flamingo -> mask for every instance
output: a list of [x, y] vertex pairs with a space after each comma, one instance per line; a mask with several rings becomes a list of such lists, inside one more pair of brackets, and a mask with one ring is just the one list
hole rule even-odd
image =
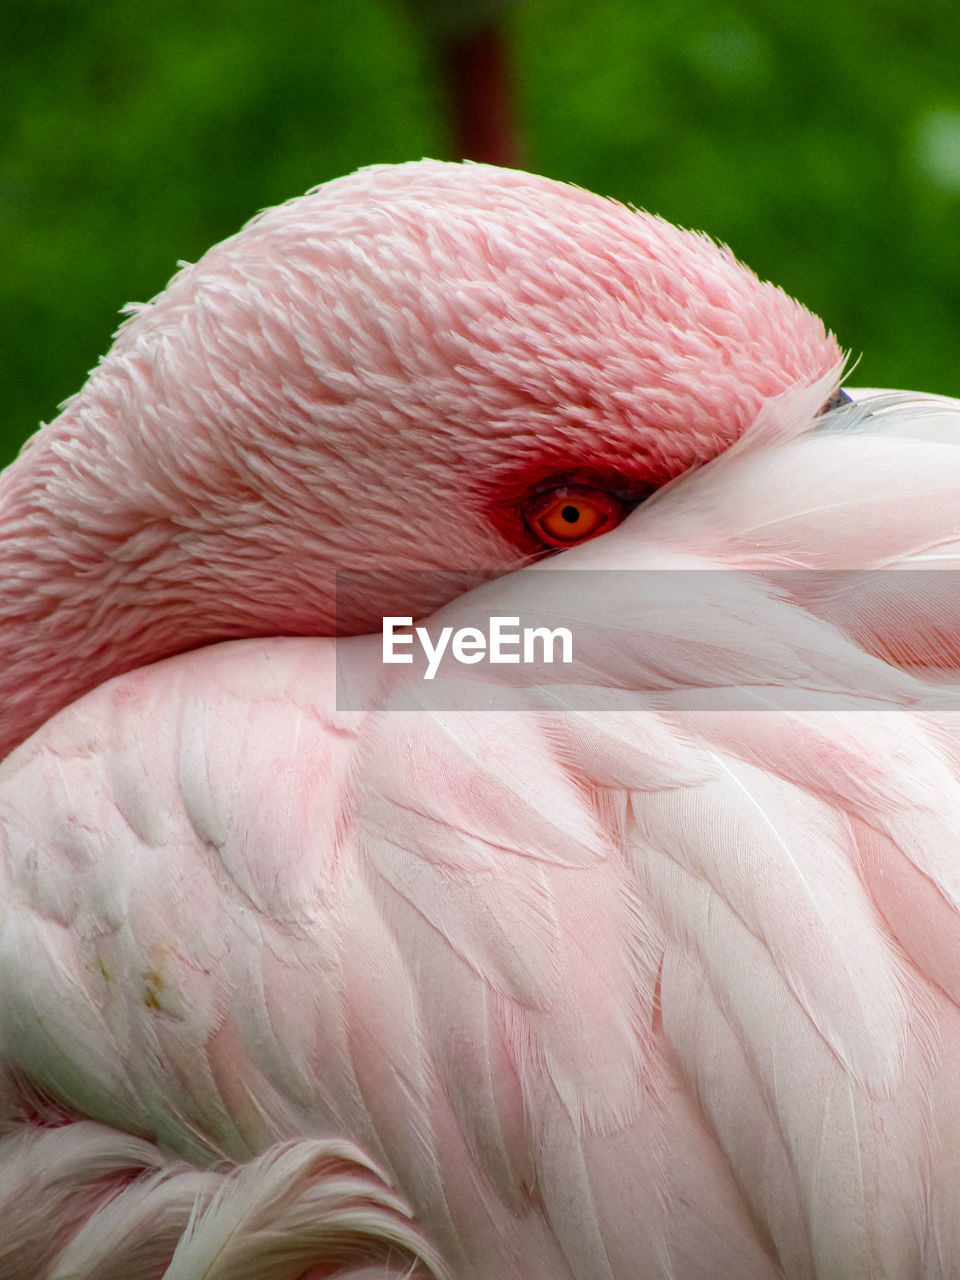
[[[11, 1280], [318, 1280], [323, 1277], [477, 1280], [906, 1280], [960, 1275], [960, 1059], [958, 611], [945, 574], [958, 553], [960, 418], [956, 402], [904, 393], [839, 393], [843, 354], [820, 320], [709, 240], [576, 188], [513, 170], [424, 162], [366, 169], [261, 214], [130, 315], [90, 380], [0, 478], [0, 1275]], [[456, 628], [479, 614], [571, 623], [577, 647], [570, 665], [447, 665], [429, 687], [417, 665], [384, 665], [378, 631], [388, 614]]]

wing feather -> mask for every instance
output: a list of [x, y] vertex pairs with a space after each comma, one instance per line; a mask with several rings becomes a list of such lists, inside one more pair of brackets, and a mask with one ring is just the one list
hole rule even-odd
[[[114, 1155], [131, 1172], [129, 1219], [176, 1274], [229, 1274], [244, 1238], [265, 1277], [278, 1259], [269, 1221], [295, 1234], [340, 1180], [310, 1191], [308, 1143], [350, 1143], [344, 1184], [379, 1207], [369, 1230], [464, 1280], [682, 1280], [728, 1274], [754, 1278], [947, 1276], [959, 1257], [960, 950], [958, 592], [824, 589], [825, 572], [903, 568], [927, 578], [960, 544], [960, 408], [946, 401], [870, 400], [815, 422], [814, 391], [770, 411], [742, 447], [669, 487], [612, 533], [561, 557], [561, 569], [525, 570], [480, 589], [481, 604], [546, 625], [574, 616], [583, 645], [570, 671], [454, 675], [429, 695], [401, 671], [365, 711], [338, 711], [333, 642], [294, 640], [219, 645], [120, 678], [59, 715], [0, 766], [0, 1059], [4, 1132], [28, 1146], [51, 1116], [93, 1154], [99, 1142], [76, 1113], [140, 1136]], [[1, 1139], [0, 1201], [23, 1205], [30, 1159]], [[194, 1176], [141, 1158], [160, 1146], [203, 1168], [224, 1157], [240, 1170]], [[73, 1221], [54, 1244], [63, 1259], [95, 1257], [94, 1238]], [[122, 1215], [91, 1190], [88, 1214], [125, 1251]], [[599, 571], [630, 572], [630, 590], [611, 591]], [[413, 1216], [445, 1263], [399, 1225]], [[500, 690], [514, 710], [470, 710]], [[95, 1155], [70, 1165], [95, 1188]], [[443, 614], [468, 619], [477, 598], [464, 597]], [[170, 1229], [147, 1230], [150, 1197]], [[258, 1176], [291, 1210], [254, 1192]], [[203, 1204], [185, 1218], [186, 1188]]]

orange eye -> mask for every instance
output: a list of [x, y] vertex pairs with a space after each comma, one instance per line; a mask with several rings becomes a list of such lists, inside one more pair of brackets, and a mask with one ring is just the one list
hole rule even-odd
[[614, 527], [622, 520], [628, 508], [615, 497], [603, 491], [581, 486], [570, 485], [556, 489], [535, 499], [524, 513], [527, 526], [541, 541], [550, 546], [564, 546], [582, 542]]

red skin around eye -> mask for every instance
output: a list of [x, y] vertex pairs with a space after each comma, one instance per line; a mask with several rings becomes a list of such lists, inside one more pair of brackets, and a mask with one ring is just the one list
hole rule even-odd
[[534, 554], [562, 546], [576, 545], [570, 541], [549, 541], [531, 526], [531, 517], [543, 510], [563, 491], [587, 495], [593, 500], [611, 503], [611, 521], [591, 536], [612, 528], [637, 504], [670, 476], [652, 478], [647, 469], [629, 468], [621, 465], [599, 469], [561, 468], [554, 462], [552, 466], [528, 465], [507, 476], [501, 473], [492, 478], [488, 515], [491, 524], [503, 538], [522, 552]]

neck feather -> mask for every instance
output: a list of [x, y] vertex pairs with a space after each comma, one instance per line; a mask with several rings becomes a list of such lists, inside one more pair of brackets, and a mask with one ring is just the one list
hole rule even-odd
[[[41, 434], [0, 478], [0, 760], [58, 710], [111, 677], [201, 645], [233, 638], [287, 634], [330, 635], [336, 626], [333, 585], [318, 581], [316, 553], [245, 539], [240, 526], [230, 535], [201, 515], [149, 513], [130, 504], [127, 495], [95, 488], [65, 454], [61, 439]], [[247, 528], [271, 528], [260, 511], [246, 511]]]

